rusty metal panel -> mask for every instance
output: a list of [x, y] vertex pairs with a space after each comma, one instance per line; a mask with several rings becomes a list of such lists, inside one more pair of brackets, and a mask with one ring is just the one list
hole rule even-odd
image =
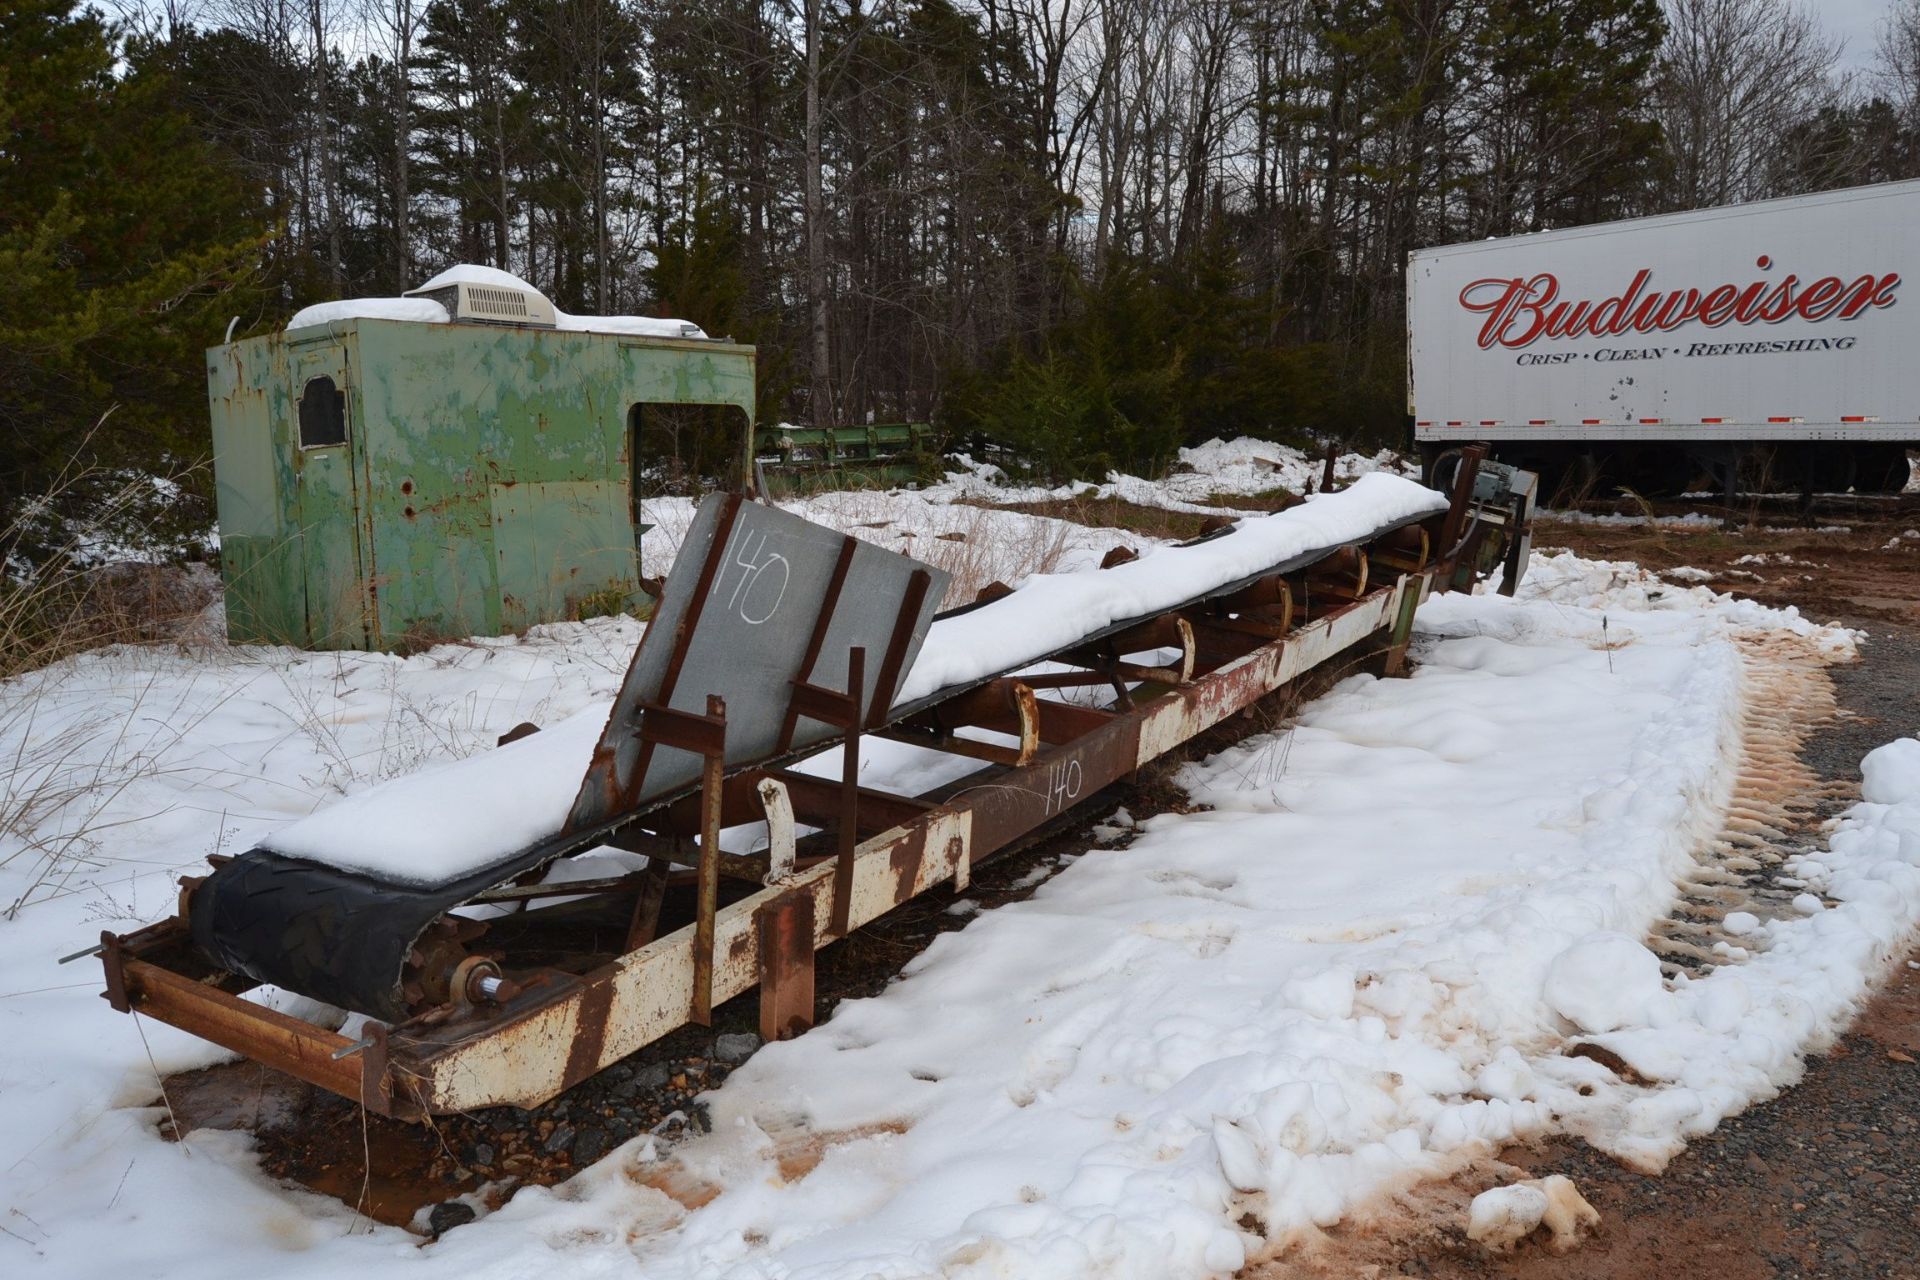
[[[502, 1103], [534, 1105], [690, 1021], [694, 972], [693, 926], [689, 925], [613, 962], [559, 995], [532, 993], [481, 1034], [428, 1033], [411, 1042], [398, 1069], [418, 1084], [428, 1110], [440, 1113]], [[861, 844], [856, 852], [851, 921], [856, 928], [966, 868], [972, 819], [968, 813], [937, 809], [921, 823], [887, 832]], [[797, 893], [812, 899], [812, 943], [816, 949], [832, 939], [833, 865], [829, 861], [720, 909], [715, 921], [714, 1004], [749, 990], [759, 980], [760, 952], [758, 912], [786, 894]], [[901, 852], [916, 845], [932, 853], [915, 859]], [[903, 877], [903, 865], [911, 863], [913, 873]]]
[[1240, 710], [1273, 689], [1390, 627], [1406, 584], [1426, 581], [1424, 575], [1399, 579], [1393, 588], [1377, 593], [1296, 629], [1286, 640], [1259, 649], [1225, 665], [1207, 679], [1196, 682], [1181, 698], [1161, 700], [1149, 707], [1139, 729], [1137, 764], [1144, 764], [1179, 745], [1199, 731]]
[[[359, 526], [362, 508], [357, 495], [355, 455], [359, 448], [360, 424], [352, 407], [350, 370], [345, 347], [331, 344], [305, 346], [293, 354], [291, 388], [297, 434], [294, 439], [295, 505], [305, 603], [306, 643], [315, 649], [365, 648], [371, 628], [371, 605]], [[341, 403], [344, 431], [338, 441], [309, 445], [298, 427], [299, 405], [308, 387], [330, 388]]]
[[[643, 731], [649, 704], [698, 713], [710, 693], [726, 700], [726, 760], [731, 764], [751, 763], [836, 736], [836, 727], [801, 716], [791, 736], [786, 731], [799, 682], [844, 692], [851, 648], [867, 650], [859, 705], [892, 700], [880, 657], [901, 632], [900, 672], [912, 665], [949, 580], [945, 573], [769, 506], [715, 493], [701, 503], [663, 590], [658, 612], [636, 652], [569, 818], [568, 830], [582, 832], [694, 781], [701, 758], [673, 747], [652, 745]], [[844, 561], [845, 592], [832, 589]], [[915, 578], [925, 584], [915, 598]]]
[[306, 641], [305, 586], [298, 529], [289, 424], [288, 349], [277, 341], [257, 339], [213, 349], [207, 352], [209, 399], [227, 623], [231, 638], [243, 641], [302, 644]]
[[[233, 343], [207, 353], [230, 634], [234, 639], [387, 648], [406, 642], [484, 634], [638, 605], [638, 547], [633, 515], [628, 409], [639, 403], [719, 405], [740, 409], [743, 459], [755, 405], [754, 349], [730, 344], [492, 326], [360, 319]], [[340, 353], [351, 437], [337, 466], [328, 449], [300, 449], [297, 418], [300, 386], [328, 352]], [[354, 524], [351, 541], [332, 536], [342, 517]]]
[[192, 981], [149, 963], [130, 959], [123, 961], [125, 990], [133, 1010], [231, 1049], [349, 1098], [360, 1091], [362, 1071], [357, 1059], [334, 1056], [352, 1042], [323, 1027], [234, 996], [206, 983]]
[[632, 523], [625, 488], [602, 479], [491, 485], [490, 493], [492, 538], [499, 595], [499, 627], [505, 631], [519, 631], [540, 621], [578, 615], [598, 599], [608, 608], [630, 608], [640, 600]]

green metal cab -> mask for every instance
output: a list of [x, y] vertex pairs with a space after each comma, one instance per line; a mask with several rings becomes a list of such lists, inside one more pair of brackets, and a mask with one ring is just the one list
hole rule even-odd
[[639, 506], [636, 500], [643, 408], [662, 405], [728, 406], [740, 410], [743, 464], [750, 458], [755, 397], [755, 349], [723, 342], [500, 325], [352, 318], [227, 344], [208, 351], [208, 376], [228, 631], [232, 640], [330, 648], [386, 649], [444, 638], [497, 634], [640, 603]]

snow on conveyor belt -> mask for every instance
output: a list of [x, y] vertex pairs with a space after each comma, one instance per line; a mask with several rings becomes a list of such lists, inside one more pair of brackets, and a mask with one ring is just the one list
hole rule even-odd
[[[1134, 562], [1108, 569], [1033, 576], [1006, 597], [937, 618], [894, 703], [901, 714], [984, 680], [1024, 667], [1127, 622], [1152, 616], [1272, 570], [1285, 562], [1368, 539], [1390, 527], [1446, 509], [1445, 497], [1411, 480], [1376, 472], [1350, 486], [1273, 515], [1240, 521], [1225, 533], [1191, 545], [1153, 547]], [[605, 705], [589, 708], [514, 744], [369, 788], [281, 829], [261, 847], [295, 858], [411, 884], [443, 882], [510, 857], [561, 830], [609, 713]]]
[[[487, 888], [602, 843], [606, 830], [564, 832], [565, 821], [608, 713], [596, 707], [508, 747], [375, 787], [292, 825], [251, 851], [219, 867], [195, 889], [187, 912], [196, 945], [222, 967], [342, 1008], [393, 1021], [407, 1016], [404, 970], [413, 946], [432, 922]], [[1141, 617], [1172, 609], [1267, 573], [1303, 567], [1333, 552], [1445, 508], [1444, 499], [1408, 480], [1378, 475], [1289, 512], [1247, 520], [1195, 544], [1157, 549], [1127, 566], [1032, 578], [1005, 598], [945, 615], [934, 626], [892, 712], [896, 719], [922, 689], [948, 694], [1034, 662]]]

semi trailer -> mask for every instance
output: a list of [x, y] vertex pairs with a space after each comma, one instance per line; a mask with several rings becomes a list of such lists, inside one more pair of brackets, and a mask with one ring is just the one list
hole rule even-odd
[[1602, 478], [1652, 494], [1710, 479], [1718, 487], [1752, 484], [1806, 491], [1895, 491], [1908, 484], [1908, 447], [1920, 446], [1920, 300], [1904, 282], [1920, 275], [1920, 181], [1908, 181], [1425, 249], [1410, 254], [1407, 278], [1409, 409], [1415, 441], [1429, 466], [1465, 441], [1487, 442], [1496, 457], [1540, 473], [1542, 495]]

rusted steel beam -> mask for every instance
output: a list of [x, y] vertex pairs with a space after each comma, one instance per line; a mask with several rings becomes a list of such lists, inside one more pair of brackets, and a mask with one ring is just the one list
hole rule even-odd
[[813, 1026], [815, 997], [814, 966], [813, 901], [806, 892], [790, 891], [777, 896], [760, 908], [756, 918], [759, 950], [757, 967], [760, 992], [759, 1030], [762, 1041], [788, 1040]]
[[1416, 572], [1426, 566], [1431, 557], [1433, 537], [1426, 522], [1401, 527], [1375, 541], [1369, 549], [1370, 560], [1375, 567], [1402, 573]]
[[[704, 800], [698, 791], [650, 812], [608, 838], [606, 844], [649, 855], [653, 848], [648, 842], [653, 836], [690, 837], [698, 832], [702, 820]], [[723, 789], [723, 825], [729, 826], [756, 820], [761, 816], [756, 788], [757, 780], [765, 774], [759, 770], [747, 770], [727, 776]]]
[[1170, 613], [1143, 622], [1102, 638], [1096, 643], [1072, 650], [1061, 656], [1058, 660], [1086, 667], [1099, 667], [1130, 654], [1181, 646], [1183, 642], [1182, 616]]
[[858, 839], [859, 791], [859, 746], [862, 724], [861, 698], [864, 690], [865, 649], [851, 648], [848, 656], [847, 695], [850, 705], [846, 722], [839, 726], [843, 731], [843, 754], [837, 854], [833, 884], [833, 929], [840, 936], [850, 932], [853, 926], [850, 922], [853, 868]]
[[657, 856], [650, 856], [647, 867], [639, 874], [639, 888], [630, 917], [625, 949], [631, 951], [647, 944], [657, 936], [660, 913], [672, 868], [669, 862]]
[[474, 904], [524, 902], [548, 897], [575, 896], [629, 892], [639, 888], [646, 874], [644, 870], [625, 875], [567, 882], [549, 882], [525, 884], [509, 884], [485, 891], [470, 900]]
[[966, 727], [986, 728], [1001, 732], [1017, 732], [1021, 711], [1017, 687], [1025, 682], [1025, 678], [1002, 677], [988, 682], [940, 704], [915, 718], [943, 729]]
[[1480, 465], [1488, 453], [1485, 445], [1473, 444], [1462, 450], [1448, 509], [1441, 528], [1436, 554], [1446, 561], [1441, 581], [1443, 591], [1454, 584], [1454, 569], [1460, 560], [1458, 542], [1465, 530]]
[[[837, 816], [843, 799], [841, 783], [786, 770], [775, 770], [766, 776], [785, 785], [795, 816], [813, 826], [829, 826]], [[916, 819], [935, 806], [930, 803], [878, 790], [860, 787], [858, 817], [862, 830], [875, 833]]]
[[1329, 557], [1307, 569], [1304, 575], [1308, 590], [1320, 606], [1329, 598], [1350, 601], [1364, 595], [1367, 589], [1369, 570], [1369, 553], [1360, 547], [1341, 547]]
[[[356, 1056], [334, 1057], [356, 1043], [337, 1033], [134, 958], [123, 957], [119, 969], [129, 1009], [189, 1032], [305, 1081], [353, 1100], [363, 1095], [363, 1065]], [[383, 1079], [368, 1104], [385, 1115], [394, 1112], [390, 1083]]]
[[1402, 593], [1389, 635], [1384, 663], [1384, 675], [1397, 678], [1407, 674], [1407, 659], [1416, 613], [1424, 597], [1423, 589], [1426, 579], [1414, 580]]
[[[630, 772], [621, 772], [616, 745], [605, 732], [596, 747], [581, 788], [564, 828], [568, 832], [588, 828], [635, 807], [649, 768], [655, 744], [676, 745], [648, 732], [653, 710], [664, 710], [672, 698], [693, 634], [707, 601], [743, 498], [737, 494], [726, 494], [713, 542], [702, 565], [690, 601], [676, 625], [668, 661], [654, 699], [657, 706], [642, 708], [638, 751]], [[622, 713], [618, 698], [612, 716]]]
[[718, 728], [704, 754], [702, 790], [703, 814], [698, 867], [698, 889], [695, 926], [692, 1022], [710, 1026], [713, 1003], [713, 958], [715, 917], [717, 910], [723, 792], [725, 777], [725, 704], [722, 697], [707, 695], [705, 720]]
[[[848, 537], [842, 545], [813, 626], [800, 668], [800, 681], [804, 683], [811, 679], [847, 577], [857, 544], [855, 539]], [[796, 703], [787, 711], [779, 741], [779, 750], [784, 751], [790, 747], [798, 726], [800, 710]]]
[[1284, 574], [1272, 574], [1213, 602], [1215, 614], [1256, 612], [1267, 621], [1278, 627], [1282, 634], [1291, 627], [1294, 606], [1293, 591]]
[[702, 755], [724, 753], [725, 725], [722, 700], [709, 694], [705, 715], [650, 704], [645, 707], [641, 736], [652, 743]]
[[963, 756], [990, 764], [1012, 766], [1018, 763], [1021, 754], [1017, 749], [941, 733], [918, 734], [906, 729], [895, 728], [873, 735], [951, 754]]
[[1198, 665], [1205, 670], [1211, 670], [1241, 657], [1264, 644], [1283, 639], [1287, 633], [1270, 623], [1247, 617], [1236, 618], [1212, 617], [1194, 620]]
[[[915, 624], [931, 584], [931, 576], [925, 569], [916, 569], [910, 576], [889, 642], [881, 663], [871, 704], [868, 728], [878, 727], [886, 722], [902, 677], [906, 651], [912, 641]], [[856, 689], [863, 687], [857, 680], [851, 686]]]
[[[624, 833], [608, 842], [610, 847], [644, 855], [657, 864], [697, 869], [700, 864], [699, 848], [679, 838], [638, 833]], [[769, 867], [765, 855], [731, 853], [723, 849], [720, 861], [720, 875], [726, 878], [764, 884]], [[572, 885], [563, 882], [539, 887], [543, 892], [532, 895], [519, 894], [514, 896], [553, 896], [574, 890]], [[739, 815], [724, 803], [729, 790], [723, 787], [722, 828], [737, 825], [733, 819]], [[634, 877], [624, 877], [614, 885], [646, 875], [642, 871]], [[475, 900], [484, 901], [495, 900], [489, 893]], [[704, 801], [704, 791], [694, 799]], [[594, 891], [582, 888], [579, 892]]]
[[1102, 686], [1110, 683], [1110, 676], [1103, 670], [1084, 668], [1060, 672], [1022, 674], [1020, 681], [1035, 690]]
[[[994, 763], [1017, 765], [1029, 762], [1040, 747], [1037, 700], [1032, 687], [1024, 678], [999, 678], [885, 731], [882, 735], [955, 754], [967, 755]], [[957, 737], [953, 731], [967, 726], [1015, 736], [1019, 745], [1012, 748]]]
[[1114, 711], [1039, 698], [1037, 704], [1039, 715], [1039, 735], [1043, 742], [1053, 745], [1071, 741], [1106, 725], [1116, 716]]
[[804, 683], [795, 683], [791, 695], [790, 714], [800, 718], [815, 720], [838, 727], [845, 727], [857, 713], [858, 697], [847, 693]]
[[104, 972], [104, 995], [112, 1009], [121, 1013], [129, 1013], [132, 1009], [131, 998], [127, 990], [126, 967], [126, 945], [120, 937], [108, 931], [102, 931], [100, 956]]
[[1191, 625], [1184, 617], [1172, 615], [1166, 620], [1170, 625], [1171, 638], [1168, 644], [1154, 647], [1174, 647], [1180, 650], [1181, 656], [1173, 666], [1150, 666], [1124, 661], [1116, 661], [1111, 669], [1124, 680], [1162, 683], [1175, 685], [1187, 683], [1193, 676], [1197, 658], [1195, 633]]

